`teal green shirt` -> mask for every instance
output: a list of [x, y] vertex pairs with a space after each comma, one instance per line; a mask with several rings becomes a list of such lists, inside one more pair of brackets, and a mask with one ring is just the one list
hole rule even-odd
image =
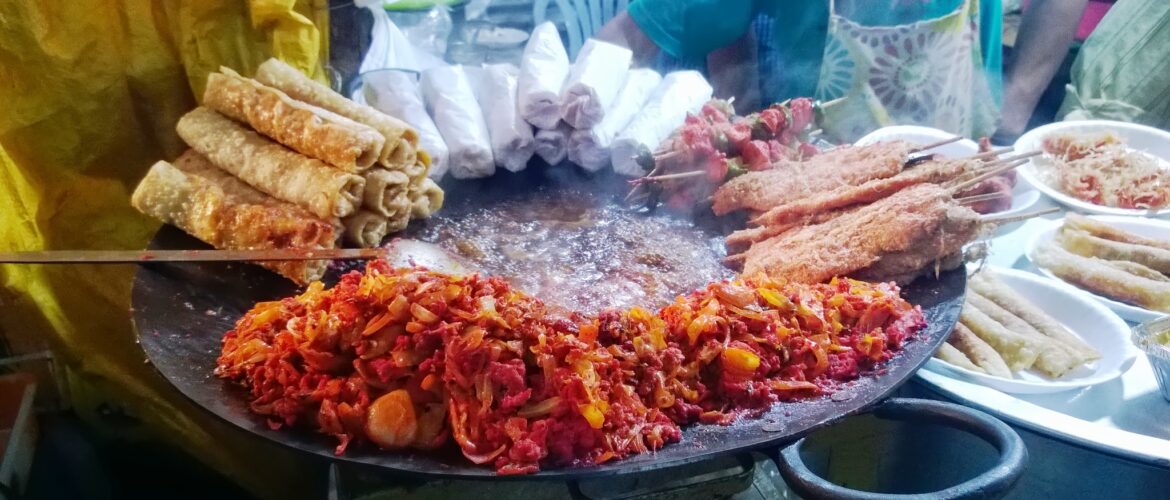
[[[829, 2], [822, 0], [634, 0], [629, 7], [629, 14], [647, 36], [669, 55], [684, 61], [695, 61], [743, 36], [751, 27], [758, 16], [765, 19], [758, 28], [762, 96], [772, 103], [792, 97], [814, 95], [825, 46], [829, 15]], [[875, 8], [873, 0], [837, 1], [838, 13], [860, 23], [870, 25], [893, 25], [940, 17], [955, 10], [962, 0], [890, 0], [891, 8]], [[1002, 5], [1000, 0], [984, 0], [981, 4], [980, 21], [984, 64], [993, 93], [999, 99], [1001, 86], [1002, 62], [1001, 54]]]

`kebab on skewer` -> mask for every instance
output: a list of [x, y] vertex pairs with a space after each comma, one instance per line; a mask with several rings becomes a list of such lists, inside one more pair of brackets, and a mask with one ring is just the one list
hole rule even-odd
[[929, 160], [915, 167], [907, 169], [891, 177], [874, 179], [858, 185], [846, 185], [825, 191], [817, 192], [771, 208], [749, 221], [757, 226], [735, 232], [728, 236], [727, 243], [731, 246], [757, 242], [807, 222], [827, 220], [839, 210], [875, 202], [908, 187], [928, 183], [936, 184], [951, 188], [967, 206], [999, 198], [1001, 193], [980, 194], [969, 197], [959, 195], [989, 180], [1002, 178], [1003, 173], [1012, 170], [1037, 153], [1028, 153], [986, 163], [975, 159]]
[[762, 273], [799, 282], [818, 283], [838, 275], [873, 281], [893, 281], [905, 283], [930, 272], [957, 267], [963, 263], [962, 246], [977, 239], [989, 225], [1016, 221], [1036, 216], [1046, 212], [1009, 216], [982, 216], [953, 197], [954, 189], [930, 183], [923, 183], [906, 188], [867, 205], [841, 210], [838, 215], [818, 223], [800, 226], [755, 243], [744, 253], [729, 257], [731, 263], [742, 263], [744, 274]]
[[800, 98], [773, 105], [757, 113], [737, 117], [730, 101], [713, 100], [704, 105], [698, 115], [688, 115], [684, 124], [655, 153], [645, 152], [636, 159], [650, 174], [631, 182], [635, 185], [627, 200], [646, 200], [664, 196], [668, 205], [680, 209], [693, 206], [697, 201], [708, 198], [721, 183], [750, 171], [770, 169], [775, 162], [800, 160], [817, 154], [818, 150], [808, 142], [814, 133], [809, 130], [814, 118], [814, 104], [810, 99]]

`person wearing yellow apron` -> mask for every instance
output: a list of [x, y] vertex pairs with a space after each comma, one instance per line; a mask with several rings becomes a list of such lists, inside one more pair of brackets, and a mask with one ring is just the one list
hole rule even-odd
[[[249, 75], [263, 61], [274, 55], [321, 80], [328, 57], [327, 6], [325, 0], [172, 0], [43, 0], [35, 2], [0, 0], [0, 223], [0, 248], [7, 251], [57, 249], [143, 249], [159, 224], [130, 208], [129, 192], [154, 161], [175, 158], [184, 148], [173, 129], [178, 117], [195, 106], [208, 73], [224, 65]], [[135, 342], [129, 314], [129, 295], [134, 266], [84, 266], [0, 265], [0, 333], [13, 349], [51, 348], [68, 375], [67, 392], [77, 413], [100, 427], [98, 409], [131, 417], [118, 420], [144, 424], [123, 426], [117, 430], [147, 439], [162, 439], [188, 452], [262, 497], [319, 496], [322, 490], [306, 489], [303, 472], [302, 459], [219, 421], [187, 401], [144, 362], [144, 354]]]
[[925, 125], [972, 137], [990, 134], [994, 130], [1001, 71], [1002, 4], [997, 0], [634, 0], [626, 13], [615, 17], [598, 36], [631, 47], [637, 60], [647, 61], [663, 70], [685, 67], [707, 70], [720, 98], [740, 93], [721, 88], [720, 82], [749, 83], [759, 91], [759, 106], [797, 96], [813, 96], [830, 103], [823, 126], [839, 141], [851, 140], [874, 128], [891, 123]]

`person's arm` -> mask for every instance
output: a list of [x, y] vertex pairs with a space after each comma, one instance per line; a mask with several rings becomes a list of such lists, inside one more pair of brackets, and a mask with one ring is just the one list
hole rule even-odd
[[595, 36], [596, 39], [628, 48], [634, 53], [633, 63], [637, 66], [644, 66], [650, 64], [658, 55], [660, 48], [646, 34], [629, 15], [627, 10], [618, 14], [603, 26]]
[[748, 31], [755, 9], [753, 0], [633, 0], [627, 10], [610, 21], [599, 32], [596, 38], [626, 46], [635, 52], [635, 61], [644, 63], [653, 59], [659, 49], [676, 58], [689, 61], [700, 60], [713, 52], [738, 40]]
[[999, 141], [1011, 141], [1024, 132], [1032, 113], [1040, 98], [1065, 58], [1088, 0], [1031, 0], [1024, 14], [1014, 50], [1007, 64], [1001, 125], [995, 135]]

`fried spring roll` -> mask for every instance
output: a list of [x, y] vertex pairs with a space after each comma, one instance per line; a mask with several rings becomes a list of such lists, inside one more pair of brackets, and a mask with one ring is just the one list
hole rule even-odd
[[1106, 261], [1093, 257], [1085, 257], [1071, 253], [1050, 242], [1035, 249], [1031, 257], [1037, 265], [1047, 269], [1060, 278], [1075, 285], [1095, 293], [1152, 310], [1170, 313], [1170, 283], [1144, 278], [1109, 265]]
[[1095, 257], [1110, 261], [1125, 261], [1137, 263], [1164, 274], [1170, 273], [1170, 250], [1147, 246], [1114, 241], [1094, 236], [1085, 231], [1068, 228], [1064, 228], [1057, 233], [1056, 241], [1066, 250], [1072, 253], [1086, 257]]
[[417, 219], [427, 218], [442, 207], [445, 198], [444, 191], [432, 180], [426, 177], [418, 189], [412, 193], [411, 217]]
[[1159, 240], [1148, 238], [1116, 228], [1107, 224], [1069, 211], [1066, 215], [1063, 227], [1066, 228], [1082, 230], [1094, 236], [1113, 241], [1157, 248], [1170, 251], [1170, 241]]
[[974, 364], [990, 375], [1011, 379], [1013, 373], [998, 351], [962, 324], [958, 323], [948, 339], [948, 343], [961, 352]]
[[1170, 283], [1170, 277], [1146, 266], [1135, 262], [1123, 261], [1102, 261], [1106, 264], [1119, 270], [1152, 280]]
[[273, 57], [260, 65], [255, 78], [262, 83], [277, 88], [293, 98], [333, 112], [378, 130], [385, 137], [385, 145], [379, 160], [383, 165], [392, 168], [415, 164], [417, 155], [418, 135], [417, 131], [401, 120], [382, 113], [371, 107], [356, 103], [335, 92], [327, 86], [311, 79], [295, 68]]
[[1094, 358], [1087, 359], [1078, 352], [1055, 339], [1046, 336], [1022, 319], [984, 297], [972, 291], [968, 291], [967, 296], [968, 306], [973, 306], [993, 320], [999, 323], [1009, 330], [1027, 337], [1037, 344], [1038, 356], [1033, 368], [1046, 375], [1055, 378], [1059, 377]]
[[[336, 240], [332, 222], [320, 219], [292, 204], [276, 202], [229, 176], [221, 173], [205, 159], [186, 154], [181, 157], [182, 169], [164, 161], [154, 164], [132, 194], [131, 204], [139, 211], [173, 225], [218, 249], [278, 249], [285, 248], [326, 249], [333, 248]], [[301, 285], [320, 279], [328, 266], [328, 261], [287, 261], [258, 263]]]
[[934, 357], [947, 362], [953, 365], [957, 366], [980, 373], [986, 373], [986, 371], [973, 363], [964, 353], [948, 343], [942, 343]]
[[363, 247], [370, 248], [378, 246], [388, 233], [387, 217], [368, 210], [362, 209], [351, 216], [341, 219], [345, 229], [345, 239], [351, 243]]
[[255, 188], [279, 199], [299, 205], [321, 218], [343, 217], [352, 214], [360, 204], [366, 181], [360, 176], [343, 172], [320, 161], [294, 152], [246, 128], [208, 108], [199, 107], [180, 118], [176, 128], [180, 136], [190, 147], [209, 159], [214, 164]]
[[410, 180], [408, 176], [403, 172], [387, 170], [381, 167], [369, 170], [364, 176], [366, 181], [363, 199], [363, 208], [386, 217], [391, 217], [405, 209], [409, 208], [411, 201], [408, 195]]
[[1058, 321], [1031, 304], [1026, 298], [1012, 289], [1000, 280], [990, 271], [985, 271], [972, 276], [968, 282], [971, 290], [1020, 318], [1046, 336], [1056, 339], [1063, 345], [1070, 347], [1087, 359], [1091, 360], [1100, 359], [1100, 353], [1094, 348], [1072, 333]]
[[981, 311], [967, 303], [963, 308], [960, 317], [961, 323], [977, 336], [995, 349], [1012, 371], [1024, 370], [1032, 367], [1035, 363], [1039, 354], [1036, 343], [1024, 336], [1011, 331], [989, 317]]
[[227, 68], [221, 68], [222, 73], [209, 73], [203, 105], [237, 121], [250, 125], [253, 129], [298, 152], [323, 161], [346, 172], [357, 173], [370, 168], [380, 157], [386, 139], [377, 130], [324, 109], [294, 100], [279, 90], [241, 76]]

